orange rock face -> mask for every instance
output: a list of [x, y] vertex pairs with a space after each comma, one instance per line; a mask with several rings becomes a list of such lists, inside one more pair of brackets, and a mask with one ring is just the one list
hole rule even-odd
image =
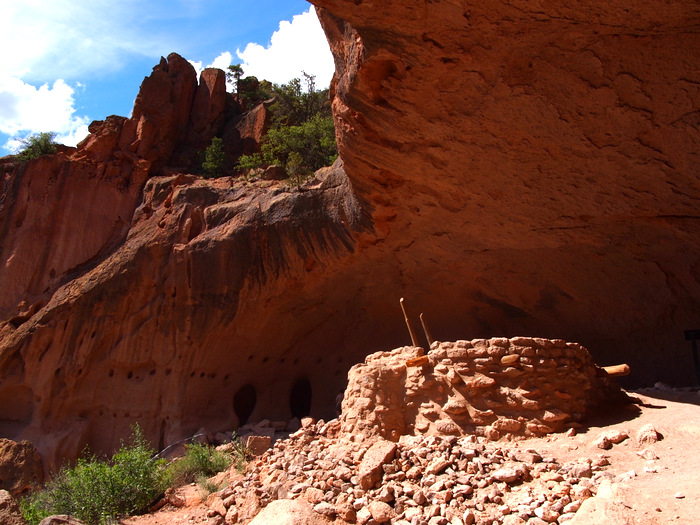
[[696, 30], [700, 15], [694, 0], [647, 1], [631, 6], [594, 0], [573, 6], [568, 2], [430, 2], [391, 0], [382, 3], [314, 0], [335, 57], [334, 106], [341, 154], [353, 186], [371, 203], [377, 236], [363, 256], [383, 263], [364, 270], [361, 280], [383, 283], [374, 289], [383, 298], [405, 296], [417, 311], [423, 310], [438, 340], [525, 334], [582, 342], [601, 365], [628, 362], [632, 368], [631, 385], [659, 380], [688, 384], [693, 380], [691, 354], [682, 332], [700, 321], [700, 223], [698, 215], [700, 143], [700, 36]]
[[[234, 183], [229, 178], [211, 181], [180, 173], [215, 133], [225, 133], [228, 123], [222, 118], [226, 103], [221, 74], [205, 69], [198, 88], [192, 67], [178, 55], [170, 55], [144, 81], [131, 118], [113, 117], [91, 125], [91, 134], [77, 149], [63, 148], [60, 153], [20, 165], [11, 158], [2, 160], [0, 312], [0, 437], [30, 440], [38, 445], [47, 466], [60, 465], [63, 457], [76, 457], [87, 443], [95, 453], [112, 451], [138, 421], [154, 445], [162, 447], [191, 434], [205, 423], [212, 431], [234, 429], [239, 423], [234, 400], [241, 388], [252, 393], [245, 410], [260, 418], [273, 405], [280, 419], [290, 411], [288, 395], [282, 404], [273, 386], [281, 382], [283, 391], [306, 377], [311, 364], [320, 359], [316, 354], [302, 355], [310, 319], [298, 323], [295, 309], [320, 293], [304, 289], [305, 279], [326, 274], [340, 255], [353, 252], [355, 233], [368, 228], [368, 217], [355, 198], [341, 168], [327, 170], [302, 191], [261, 184]], [[264, 105], [247, 115], [233, 118], [240, 149], [254, 148], [267, 119]], [[350, 355], [333, 362], [333, 373], [322, 379], [328, 391], [337, 388], [352, 362]], [[327, 311], [313, 311], [312, 324], [323, 324]], [[298, 344], [296, 355], [285, 355], [291, 347]]]
[[337, 64], [333, 104], [343, 165], [324, 172], [302, 189], [202, 180], [182, 173], [192, 160], [193, 144], [208, 144], [212, 133], [255, 137], [265, 125], [264, 111], [242, 124], [211, 125], [227, 107], [218, 73], [208, 73], [198, 85], [189, 64], [176, 54], [163, 61], [143, 85], [131, 119], [109, 117], [76, 149], [19, 166], [3, 161], [0, 206], [0, 436], [34, 441], [48, 463], [77, 454], [87, 442], [95, 452], [110, 451], [137, 421], [157, 447], [163, 446], [205, 427], [212, 432], [237, 427], [237, 404], [251, 418], [289, 419], [293, 407], [309, 406], [313, 416], [332, 417], [336, 394], [344, 389], [347, 370], [368, 354], [408, 343], [397, 299], [405, 296], [412, 316], [423, 310], [436, 340], [525, 335], [580, 342], [600, 365], [630, 363], [633, 383], [691, 382], [692, 360], [682, 329], [695, 328], [700, 318], [699, 124], [700, 100], [698, 13], [694, 0], [650, 0], [630, 6], [593, 0], [573, 7], [565, 2], [486, 3], [316, 0]]

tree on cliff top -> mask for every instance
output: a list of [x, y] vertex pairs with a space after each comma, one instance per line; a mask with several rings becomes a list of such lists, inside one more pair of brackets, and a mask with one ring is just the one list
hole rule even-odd
[[56, 152], [55, 132], [40, 132], [42, 133], [33, 134], [23, 139], [18, 139], [22, 146], [18, 154], [19, 160], [27, 161], [41, 156], [47, 154], [52, 154]]
[[243, 67], [239, 64], [233, 64], [228, 67], [226, 74], [227, 81], [233, 82], [236, 88], [236, 94], [240, 94], [239, 87], [240, 89], [240, 80], [243, 74]]
[[249, 109], [260, 103], [273, 97], [273, 84], [266, 80], [259, 81], [257, 77], [253, 76], [243, 77], [244, 70], [240, 64], [231, 64], [226, 72], [227, 83], [235, 85], [235, 92], [238, 100], [244, 109]]
[[251, 155], [242, 155], [239, 159], [237, 166], [239, 170], [245, 173], [253, 169], [271, 165], [283, 166], [290, 177], [299, 183], [304, 175], [312, 173], [318, 169], [332, 164], [337, 157], [337, 148], [334, 125], [330, 107], [328, 90], [316, 90], [315, 77], [302, 72], [304, 79], [296, 78], [283, 85], [273, 85], [272, 92], [276, 101], [270, 106], [272, 125], [262, 143], [261, 152]]

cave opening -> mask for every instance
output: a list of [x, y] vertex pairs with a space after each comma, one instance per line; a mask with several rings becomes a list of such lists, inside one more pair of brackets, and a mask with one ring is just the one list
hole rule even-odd
[[234, 411], [239, 421], [239, 426], [245, 425], [255, 408], [257, 400], [257, 393], [255, 387], [250, 384], [246, 384], [239, 389], [234, 396], [233, 403], [234, 407]]
[[300, 419], [309, 416], [311, 410], [312, 394], [312, 387], [308, 377], [301, 377], [296, 380], [291, 389], [290, 394], [290, 410], [293, 416]]

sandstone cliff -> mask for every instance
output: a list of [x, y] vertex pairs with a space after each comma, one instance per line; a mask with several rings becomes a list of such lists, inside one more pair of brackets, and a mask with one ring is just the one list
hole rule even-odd
[[[78, 148], [19, 167], [5, 160], [0, 215], [1, 249], [0, 436], [34, 440], [48, 459], [74, 455], [88, 442], [97, 452], [115, 447], [135, 420], [161, 446], [205, 426], [213, 431], [237, 425], [233, 399], [247, 385], [257, 392], [252, 417], [289, 418], [294, 384], [308, 384], [312, 414], [328, 416], [350, 366], [369, 353], [407, 343], [396, 299], [404, 295], [415, 312], [424, 311], [437, 340], [526, 335], [564, 339], [585, 344], [600, 365], [629, 361], [635, 382], [690, 382], [692, 366], [682, 329], [695, 328], [700, 318], [699, 180], [700, 46], [698, 6], [692, 0], [648, 1], [630, 6], [593, 0], [571, 7], [564, 2], [483, 3], [315, 0], [337, 62], [333, 104], [342, 162], [300, 190], [200, 180], [185, 174], [195, 150], [225, 128], [226, 102], [205, 93], [222, 93], [217, 72], [206, 73], [199, 85], [183, 59], [171, 54], [144, 83], [131, 119], [112, 117], [92, 127], [92, 135]], [[260, 129], [258, 117], [247, 128]]]
[[354, 187], [372, 203], [377, 237], [362, 257], [383, 263], [361, 277], [382, 284], [383, 296], [406, 295], [426, 312], [438, 339], [529, 334], [578, 341], [590, 349], [599, 363], [630, 362], [636, 382], [692, 382], [692, 358], [682, 331], [700, 324], [700, 146], [700, 9], [694, 0], [654, 1], [630, 4], [592, 0], [574, 5], [568, 2], [426, 2], [414, 0], [363, 1], [315, 0], [335, 58], [334, 106], [341, 156]]
[[[227, 99], [220, 70], [205, 70], [198, 88], [193, 68], [178, 55], [170, 55], [144, 80], [131, 118], [113, 117], [91, 125], [91, 135], [75, 149], [62, 148], [61, 152], [23, 165], [4, 158], [0, 223], [2, 230], [0, 357], [0, 435], [35, 441], [49, 464], [77, 455], [87, 442], [95, 452], [111, 450], [138, 421], [155, 444], [164, 445], [191, 434], [205, 423], [211, 430], [233, 428], [240, 422], [234, 410], [234, 396], [245, 385], [256, 387], [258, 413], [287, 416], [290, 401], [279, 403], [279, 389], [286, 390], [322, 365], [328, 371], [315, 386], [332, 392], [343, 380], [352, 358], [319, 354], [318, 341], [311, 352], [305, 351], [314, 326], [322, 325], [329, 311], [310, 307], [330, 281], [326, 277], [339, 255], [354, 251], [353, 234], [369, 228], [368, 218], [351, 191], [340, 165], [323, 171], [301, 191], [270, 182], [248, 183], [222, 178], [211, 182], [185, 173], [195, 154], [219, 132], [242, 151], [252, 151], [265, 125], [265, 106], [226, 119]], [[307, 305], [310, 315], [302, 316], [298, 305]]]

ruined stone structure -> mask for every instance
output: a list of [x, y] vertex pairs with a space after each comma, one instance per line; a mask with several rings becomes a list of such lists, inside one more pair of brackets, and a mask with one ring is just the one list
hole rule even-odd
[[536, 436], [562, 430], [581, 421], [592, 409], [603, 401], [610, 403], [624, 397], [605, 371], [596, 366], [587, 350], [579, 345], [563, 341], [519, 337], [436, 343], [426, 355], [422, 348], [408, 347], [373, 354], [351, 369], [341, 417], [342, 431], [348, 435], [371, 437], [376, 436], [395, 441], [403, 435], [457, 435], [474, 434], [496, 439], [510, 435]]

